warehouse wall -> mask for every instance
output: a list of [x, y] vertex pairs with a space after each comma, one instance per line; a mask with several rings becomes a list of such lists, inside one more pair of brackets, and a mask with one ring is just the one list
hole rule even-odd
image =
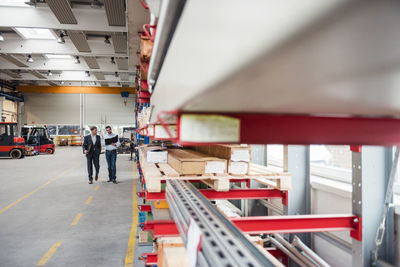
[[133, 95], [128, 98], [126, 106], [124, 104], [124, 99], [120, 95], [114, 94], [86, 94], [85, 97], [85, 119], [84, 117], [85, 124], [98, 124], [103, 120], [105, 124], [118, 124], [120, 125], [125, 124], [132, 125], [135, 123], [134, 112], [135, 99]]
[[[23, 123], [30, 124], [70, 124], [79, 125], [80, 121], [80, 94], [55, 94], [33, 93], [24, 93], [25, 101], [23, 116]], [[106, 123], [113, 124], [123, 124], [130, 125], [134, 124], [134, 95], [129, 97], [125, 107], [122, 97], [118, 94], [85, 94], [85, 107], [84, 112], [85, 116], [84, 124], [100, 124], [106, 117]]]

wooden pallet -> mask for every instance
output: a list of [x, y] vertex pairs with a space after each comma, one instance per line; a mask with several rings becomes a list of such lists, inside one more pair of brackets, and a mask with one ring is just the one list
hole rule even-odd
[[291, 189], [291, 175], [287, 172], [278, 172], [267, 167], [261, 165], [250, 163], [250, 170], [248, 175], [233, 176], [228, 174], [213, 174], [197, 175], [183, 176], [181, 175], [167, 163], [161, 163], [155, 164], [146, 162], [143, 151], [139, 151], [139, 155], [140, 163], [146, 183], [147, 192], [161, 192], [161, 184], [163, 180], [175, 179], [192, 180], [200, 180], [207, 185], [217, 191], [229, 191], [230, 187], [230, 182], [233, 180], [251, 179], [259, 183], [275, 189], [286, 191]]

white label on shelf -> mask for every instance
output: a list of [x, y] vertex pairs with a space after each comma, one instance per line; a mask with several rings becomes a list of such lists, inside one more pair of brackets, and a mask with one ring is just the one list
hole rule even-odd
[[147, 129], [148, 129], [148, 136], [154, 136], [154, 126], [153, 125], [149, 125]]
[[226, 169], [226, 162], [222, 161], [207, 161], [206, 164], [205, 169], [205, 173], [208, 174], [216, 173], [218, 174], [225, 173]]
[[196, 223], [192, 218], [190, 218], [189, 227], [187, 235], [187, 247], [186, 245], [187, 254], [189, 261], [191, 267], [196, 267], [197, 261], [197, 257], [199, 244], [201, 239], [201, 231], [197, 224]]
[[233, 174], [247, 174], [249, 166], [249, 163], [247, 162], [239, 162], [231, 161], [229, 164], [228, 169], [228, 173]]
[[[168, 133], [164, 128], [162, 125], [155, 125], [154, 136], [155, 138], [164, 139], [171, 139], [171, 138]], [[176, 138], [177, 134], [176, 130], [176, 126], [174, 125], [170, 125], [168, 126], [170, 133], [171, 131], [172, 137], [172, 138]]]
[[249, 162], [250, 160], [250, 153], [249, 149], [234, 149], [232, 150], [231, 159], [233, 161], [244, 161]]
[[148, 163], [167, 163], [168, 159], [168, 151], [147, 151], [147, 154], [146, 159]]
[[235, 143], [239, 142], [240, 138], [240, 120], [229, 116], [219, 115], [212, 115], [190, 114], [182, 114], [180, 122], [180, 141], [187, 142], [197, 142], [201, 143], [208, 142], [230, 142]]

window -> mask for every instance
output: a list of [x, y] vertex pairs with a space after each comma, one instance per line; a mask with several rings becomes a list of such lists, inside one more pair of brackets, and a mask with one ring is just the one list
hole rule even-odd
[[0, 125], [0, 136], [6, 136], [7, 134], [6, 125]]
[[13, 130], [13, 136], [16, 137], [18, 136], [18, 130], [17, 125], [13, 125], [11, 126]]
[[331, 145], [310, 145], [310, 170], [312, 175], [339, 181], [347, 183], [351, 183], [352, 175], [351, 165], [352, 163], [352, 154], [349, 146]]
[[284, 146], [282, 145], [267, 145], [267, 159], [268, 165], [271, 165], [284, 168], [283, 167], [283, 162], [284, 150]]
[[4, 6], [17, 7], [28, 7], [30, 6], [25, 3], [26, 2], [28, 1], [26, 0], [1, 0], [0, 2], [0, 6]]
[[25, 39], [44, 39], [42, 40], [49, 39], [56, 39], [56, 35], [50, 30], [49, 29], [37, 28], [14, 28], [15, 31]]

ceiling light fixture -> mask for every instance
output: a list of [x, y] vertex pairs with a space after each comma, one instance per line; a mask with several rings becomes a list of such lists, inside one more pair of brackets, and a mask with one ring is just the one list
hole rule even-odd
[[65, 44], [65, 42], [64, 35], [65, 37], [64, 33], [61, 32], [57, 40], [57, 43], [64, 44]]
[[34, 61], [31, 55], [28, 55], [27, 62], [31, 63], [35, 62]]
[[96, 85], [96, 82], [94, 81], [91, 83], [94, 85]]
[[0, 34], [0, 41], [4, 41], [4, 38], [1, 32]]
[[91, 3], [91, 8], [101, 8], [102, 4], [98, 1], [100, 0], [92, 0]]
[[110, 36], [106, 35], [105, 38], [104, 43], [108, 45], [111, 45], [110, 38]]
[[60, 84], [63, 85], [64, 85], [64, 81], [61, 81]]
[[118, 72], [115, 72], [115, 77], [119, 77], [119, 76]]
[[48, 69], [48, 76], [52, 76], [53, 74], [50, 69], [49, 71]]
[[80, 64], [80, 61], [79, 56], [76, 56], [74, 60], [75, 65], [76, 64]]
[[116, 63], [114, 57], [111, 57], [110, 63], [113, 64], [115, 64]]
[[90, 72], [89, 71], [85, 71], [85, 75], [86, 77], [90, 77]]

